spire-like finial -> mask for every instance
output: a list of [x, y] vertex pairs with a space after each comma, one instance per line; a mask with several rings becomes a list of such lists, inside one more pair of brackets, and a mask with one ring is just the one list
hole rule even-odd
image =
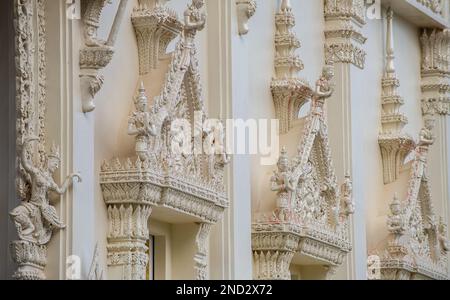
[[141, 81], [139, 89], [139, 93], [137, 97], [135, 99], [135, 104], [142, 102], [148, 103], [148, 99], [146, 95], [146, 89], [145, 89], [143, 81]]
[[386, 73], [389, 75], [394, 75], [396, 70], [395, 69], [395, 65], [394, 61], [395, 57], [394, 52], [394, 40], [393, 23], [393, 19], [394, 13], [390, 6], [387, 11], [387, 24], [386, 45]]

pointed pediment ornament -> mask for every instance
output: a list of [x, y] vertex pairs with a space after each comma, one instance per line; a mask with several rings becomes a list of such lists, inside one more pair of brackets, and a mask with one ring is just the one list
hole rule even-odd
[[277, 208], [273, 211], [262, 215], [254, 221], [252, 228], [252, 243], [256, 274], [256, 279], [290, 279], [289, 266], [295, 253], [305, 256], [333, 269], [337, 266], [341, 265], [347, 253], [351, 251], [351, 245], [348, 233], [349, 219], [354, 211], [354, 205], [352, 193], [352, 184], [349, 175], [341, 187], [338, 185], [331, 159], [331, 152], [328, 139], [328, 131], [324, 108], [325, 102], [332, 94], [334, 90], [331, 81], [334, 75], [334, 68], [328, 64], [324, 69], [322, 77], [317, 81], [317, 88], [313, 95], [311, 109], [306, 121], [297, 154], [293, 159], [289, 159], [284, 148], [279, 159], [278, 168], [271, 180], [273, 192], [277, 192]]
[[380, 279], [397, 280], [426, 279], [435, 279], [439, 280], [448, 279], [447, 254], [449, 250], [449, 242], [447, 236], [447, 225], [442, 218], [437, 219], [431, 196], [431, 186], [427, 176], [427, 158], [429, 145], [423, 143], [415, 149], [415, 158], [412, 167], [407, 196], [404, 201], [400, 201], [397, 194], [390, 206], [390, 212], [387, 223], [389, 234], [386, 248], [380, 253]]
[[[230, 162], [230, 157], [225, 153], [224, 130], [221, 122], [206, 122], [207, 113], [204, 107], [199, 66], [195, 41], [197, 32], [203, 29], [206, 23], [206, 15], [203, 10], [204, 0], [193, 0], [185, 11], [180, 38], [176, 45], [160, 92], [149, 105], [145, 86], [142, 82], [134, 101], [135, 110], [129, 117], [128, 134], [135, 137], [135, 157], [122, 160], [117, 159], [103, 164], [100, 179], [104, 200], [108, 207], [110, 230], [108, 238], [108, 266], [128, 265], [128, 273], [124, 276], [129, 279], [144, 279], [148, 260], [148, 230], [147, 221], [153, 209], [164, 212], [169, 221], [181, 215], [199, 224], [198, 234], [196, 239], [197, 253], [194, 258], [196, 279], [208, 279], [207, 245], [211, 226], [220, 220], [229, 203], [224, 181], [225, 166]], [[165, 14], [169, 10], [157, 5], [154, 12], [147, 7], [139, 7], [135, 12], [135, 25], [140, 22], [136, 18], [153, 18], [159, 13]], [[153, 24], [157, 27], [150, 30], [160, 30], [168, 24], [178, 24], [174, 14], [167, 14], [167, 23], [161, 20]], [[142, 49], [152, 43], [161, 46], [161, 41], [154, 40], [154, 35], [148, 35], [146, 42], [138, 43], [140, 55], [147, 52]], [[141, 258], [129, 266], [128, 255], [137, 255]], [[147, 56], [141, 62], [141, 67], [159, 67], [149, 63]], [[134, 252], [124, 251], [123, 243], [129, 244], [138, 250]], [[119, 224], [132, 224], [127, 232]], [[140, 35], [143, 29], [136, 29], [136, 34]], [[149, 20], [143, 20], [145, 27]], [[138, 17], [137, 12], [143, 13]]]

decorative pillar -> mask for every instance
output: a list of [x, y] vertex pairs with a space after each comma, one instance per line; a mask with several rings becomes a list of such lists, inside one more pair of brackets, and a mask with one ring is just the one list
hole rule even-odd
[[[360, 125], [364, 120], [364, 115], [360, 113], [364, 108], [358, 90], [351, 88], [359, 81], [365, 66], [366, 53], [364, 49], [364, 45], [367, 39], [361, 32], [366, 22], [365, 0], [324, 0], [325, 36], [325, 61], [329, 63], [333, 62], [335, 66], [335, 91], [326, 108], [327, 112], [330, 145], [333, 150], [333, 163], [336, 169], [336, 174], [339, 181], [343, 181], [346, 175], [351, 175], [352, 178], [360, 178], [365, 175], [359, 173], [363, 170], [364, 159], [359, 146], [353, 141], [364, 140], [364, 134]], [[346, 261], [346, 268], [339, 268], [337, 272], [339, 276], [351, 279], [366, 279], [366, 263], [367, 259], [366, 242], [364, 190], [364, 182], [355, 179], [353, 189], [356, 209], [350, 224], [350, 237], [353, 248]]]
[[50, 204], [49, 197], [50, 191], [61, 196], [65, 195], [75, 178], [81, 181], [80, 175], [74, 174], [68, 175], [60, 187], [53, 178], [61, 164], [59, 147], [52, 145], [50, 152], [46, 153], [46, 137], [48, 133], [46, 126], [47, 93], [46, 80], [47, 76], [46, 47], [46, 0], [16, 0], [14, 4], [16, 31], [16, 101], [18, 114], [16, 123], [17, 137], [17, 160], [18, 164], [17, 185], [17, 194], [21, 203], [9, 213], [16, 228], [18, 239], [10, 244], [10, 251], [13, 259], [18, 267], [12, 278], [23, 280], [41, 280], [46, 279], [45, 270], [47, 263], [47, 247], [53, 237], [53, 232], [65, 229], [66, 225], [60, 220], [56, 208]]
[[399, 95], [397, 89], [401, 85], [396, 75], [395, 64], [393, 26], [393, 12], [390, 7], [387, 12], [386, 58], [385, 74], [382, 80], [382, 117], [381, 121], [382, 125], [382, 130], [379, 139], [379, 143], [382, 155], [383, 167], [384, 183], [388, 184], [397, 180], [399, 176], [400, 170], [406, 157], [415, 147], [415, 141], [408, 135], [401, 132], [408, 121], [407, 117], [400, 112], [400, 108], [404, 103], [403, 98]]
[[290, 265], [294, 255], [298, 250], [300, 238], [296, 235], [287, 233], [281, 234], [267, 232], [266, 234], [253, 234], [252, 237], [253, 257], [254, 267], [254, 279], [261, 280], [291, 280]]
[[422, 91], [422, 110], [425, 126], [433, 132], [435, 142], [429, 151], [428, 167], [430, 171], [430, 178], [433, 183], [433, 198], [441, 200], [437, 203], [439, 211], [445, 212], [444, 219], [445, 223], [448, 223], [450, 216], [449, 205], [448, 201], [449, 197], [449, 192], [448, 187], [450, 183], [449, 172], [448, 173], [450, 151], [448, 143], [449, 139], [448, 134], [450, 130], [447, 116], [450, 114], [450, 31], [447, 29], [442, 30], [438, 29], [424, 29], [420, 37], [422, 52], [421, 71], [422, 81], [421, 85]]
[[195, 242], [197, 247], [197, 252], [194, 258], [196, 276], [196, 280], [204, 280], [209, 279], [208, 272], [208, 261], [209, 259], [208, 254], [209, 244], [208, 246], [210, 231], [211, 233], [212, 224], [208, 223], [200, 223], [198, 231]]
[[450, 113], [450, 49], [449, 45], [450, 41], [450, 30], [424, 29], [420, 39], [422, 50], [421, 75], [422, 75], [422, 102], [424, 106], [424, 114], [433, 114], [446, 115]]
[[143, 166], [140, 159], [138, 158], [134, 165], [129, 158], [123, 166], [117, 158], [110, 164], [105, 162], [102, 166], [101, 170], [100, 181], [104, 200], [107, 206], [108, 218], [107, 255], [108, 275], [108, 279], [117, 280], [146, 280], [147, 268], [149, 260], [148, 245], [149, 237], [148, 220], [152, 212], [152, 202], [155, 195], [151, 190], [148, 183], [141, 181], [146, 176], [145, 169], [148, 165]]

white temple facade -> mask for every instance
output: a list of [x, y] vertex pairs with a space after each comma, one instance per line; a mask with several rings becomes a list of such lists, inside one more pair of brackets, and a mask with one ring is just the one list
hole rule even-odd
[[8, 43], [0, 43], [0, 126], [0, 279], [39, 280], [51, 279], [126, 280], [379, 280], [450, 279], [448, 224], [450, 217], [450, 0], [2, 0], [0, 6], [0, 38]]

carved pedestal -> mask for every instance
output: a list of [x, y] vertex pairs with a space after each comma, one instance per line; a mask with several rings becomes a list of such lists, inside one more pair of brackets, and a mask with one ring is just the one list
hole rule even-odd
[[252, 235], [253, 258], [254, 262], [254, 278], [260, 280], [290, 280], [291, 277], [289, 268], [294, 255], [298, 248], [299, 238], [296, 234], [284, 233], [258, 232], [254, 231]]
[[149, 260], [149, 256], [147, 243], [149, 239], [149, 235], [147, 222], [152, 210], [150, 206], [145, 204], [133, 204], [125, 205], [108, 205], [109, 232], [107, 249], [108, 251], [108, 267], [113, 268], [118, 266], [122, 267], [122, 278], [115, 278], [113, 279], [136, 280], [146, 280], [147, 267]]
[[12, 277], [17, 280], [45, 280], [46, 278], [44, 273], [44, 269], [47, 263], [47, 247], [39, 245], [38, 244], [26, 241], [15, 241], [10, 244], [10, 250], [14, 261], [18, 266], [18, 268]]

